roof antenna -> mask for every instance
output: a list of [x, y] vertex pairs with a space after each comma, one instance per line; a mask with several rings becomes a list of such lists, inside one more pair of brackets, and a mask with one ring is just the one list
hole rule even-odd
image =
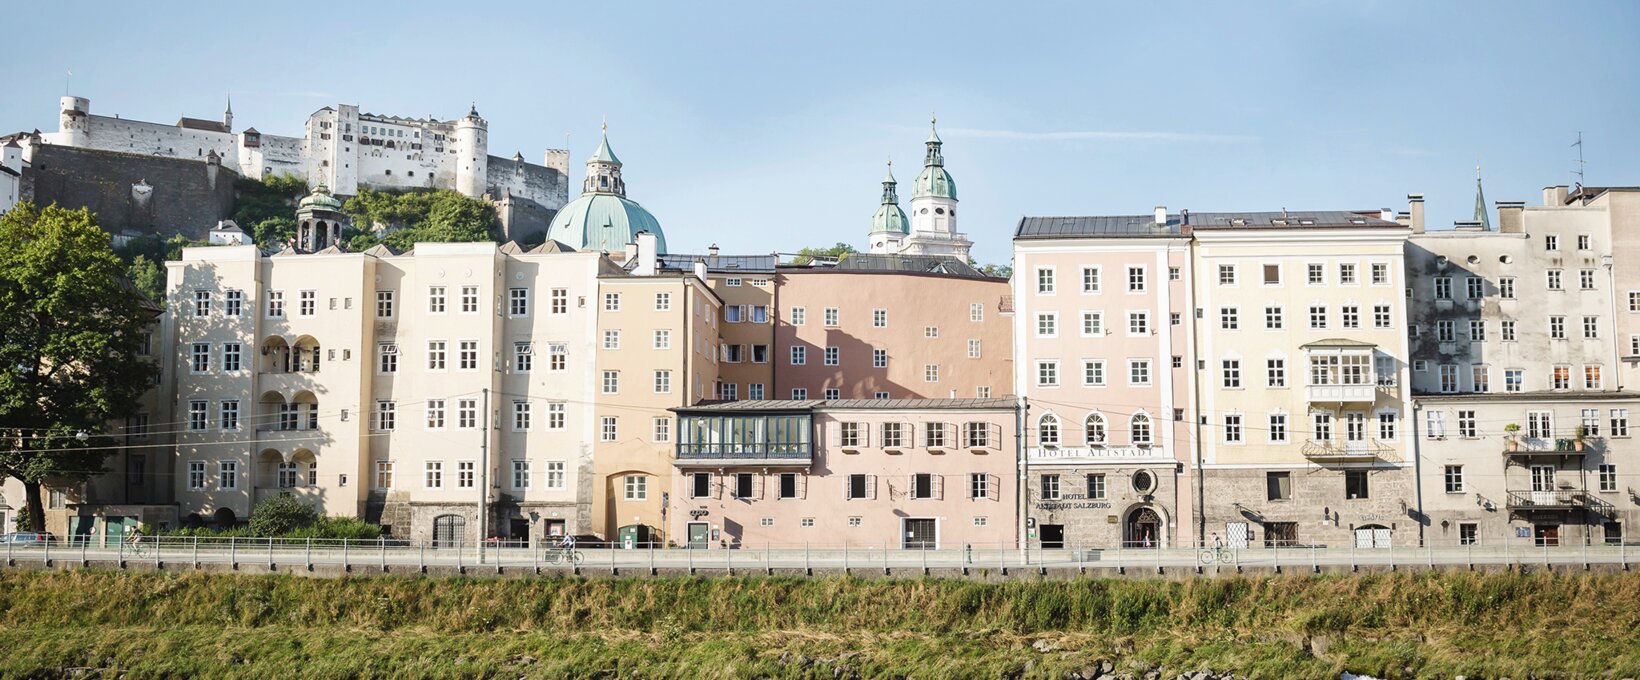
[[1583, 148], [1582, 131], [1577, 132], [1577, 141], [1572, 146], [1578, 148], [1578, 169], [1573, 173], [1578, 179], [1576, 186], [1579, 191], [1583, 188], [1585, 179], [1585, 162], [1583, 152]]

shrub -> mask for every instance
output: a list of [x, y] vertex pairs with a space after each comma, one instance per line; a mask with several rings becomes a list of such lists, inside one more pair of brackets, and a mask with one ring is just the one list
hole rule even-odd
[[252, 513], [249, 529], [251, 534], [257, 536], [278, 536], [288, 534], [311, 526], [320, 520], [320, 515], [312, 508], [289, 496], [281, 495], [267, 499], [256, 505]]

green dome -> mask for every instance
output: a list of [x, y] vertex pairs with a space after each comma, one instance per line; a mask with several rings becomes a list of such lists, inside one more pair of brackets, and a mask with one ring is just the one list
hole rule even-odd
[[647, 210], [637, 203], [620, 196], [606, 193], [587, 193], [572, 201], [556, 214], [548, 230], [548, 238], [581, 251], [620, 252], [628, 243], [635, 242], [637, 233], [646, 231], [656, 235], [658, 252], [667, 253], [665, 236], [656, 218]]
[[903, 210], [897, 205], [882, 205], [873, 217], [871, 233], [888, 233], [909, 234], [909, 221]]
[[935, 197], [948, 198], [953, 200], [957, 199], [955, 184], [951, 176], [942, 165], [930, 165], [925, 167], [915, 180], [913, 198], [928, 197]]
[[311, 210], [318, 210], [341, 211], [343, 203], [330, 194], [327, 186], [321, 184], [315, 186], [310, 194], [301, 199], [298, 206], [298, 211]]

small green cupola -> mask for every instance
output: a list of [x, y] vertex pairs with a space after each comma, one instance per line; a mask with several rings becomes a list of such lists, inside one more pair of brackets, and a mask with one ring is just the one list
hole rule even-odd
[[892, 173], [892, 161], [889, 161], [889, 170], [883, 181], [883, 192], [880, 206], [873, 217], [871, 234], [883, 233], [908, 234], [910, 230], [909, 221], [905, 213], [899, 206], [896, 187], [897, 183]]
[[942, 142], [935, 129], [937, 119], [931, 118], [931, 133], [926, 143], [925, 167], [915, 180], [913, 198], [934, 197], [956, 200], [956, 191], [954, 181], [943, 165]]

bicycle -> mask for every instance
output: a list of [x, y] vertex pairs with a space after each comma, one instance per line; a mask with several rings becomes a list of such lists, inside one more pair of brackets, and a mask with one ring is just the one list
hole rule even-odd
[[147, 550], [145, 547], [145, 542], [140, 536], [126, 541], [128, 553], [133, 556], [140, 557], [145, 556]]
[[563, 548], [550, 548], [545, 551], [544, 557], [549, 564], [568, 564], [579, 566], [584, 560], [584, 555], [578, 550]]
[[1221, 547], [1203, 548], [1198, 554], [1198, 560], [1200, 564], [1207, 565], [1211, 565], [1216, 563], [1229, 565], [1236, 562], [1236, 553], [1230, 549], [1220, 546]]

